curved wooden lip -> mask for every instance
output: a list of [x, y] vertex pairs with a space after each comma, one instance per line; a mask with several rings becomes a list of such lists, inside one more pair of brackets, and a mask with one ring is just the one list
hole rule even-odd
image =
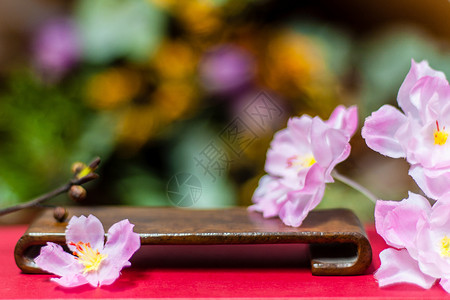
[[[141, 245], [215, 245], [238, 244], [280, 244], [289, 243], [310, 244], [311, 254], [311, 270], [314, 275], [354, 275], [363, 274], [370, 264], [372, 257], [371, 247], [364, 230], [356, 216], [349, 210], [343, 209], [321, 210], [310, 212], [300, 228], [286, 227], [278, 218], [264, 219], [261, 214], [247, 211], [245, 207], [211, 210], [193, 210], [173, 208], [127, 207], [74, 207], [69, 209], [71, 215], [84, 215], [93, 214], [99, 218], [106, 229], [116, 222], [128, 218], [135, 226], [134, 230], [141, 236]], [[37, 254], [32, 246], [42, 246], [49, 242], [65, 245], [65, 237], [64, 233], [67, 223], [56, 223], [53, 218], [51, 209], [45, 209], [41, 215], [32, 223], [27, 231], [18, 242], [15, 249], [15, 258], [17, 266], [25, 273], [44, 273], [34, 264], [34, 259]]]

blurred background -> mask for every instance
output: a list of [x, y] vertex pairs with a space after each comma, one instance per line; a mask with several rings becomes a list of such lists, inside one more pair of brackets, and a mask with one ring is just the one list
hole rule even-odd
[[[361, 128], [365, 117], [385, 103], [396, 105], [396, 94], [410, 66], [411, 58], [428, 60], [431, 66], [450, 75], [450, 5], [447, 0], [341, 1], [196, 0], [186, 1], [162, 0], [78, 0], [68, 1], [46, 0], [1, 0], [0, 5], [0, 208], [20, 203], [65, 183], [71, 175], [70, 166], [75, 161], [89, 161], [96, 156], [103, 158], [98, 172], [101, 178], [87, 185], [88, 197], [82, 205], [126, 205], [210, 208], [251, 205], [251, 197], [264, 170], [265, 155], [274, 132], [285, 127], [288, 117], [304, 114], [318, 115], [326, 120], [337, 104], [358, 105]], [[340, 172], [367, 187], [382, 200], [399, 200], [407, 196], [407, 190], [417, 191], [415, 184], [407, 175], [408, 166], [404, 160], [386, 158], [368, 148], [358, 132], [353, 138], [351, 158], [337, 166]], [[353, 209], [364, 222], [371, 221], [374, 206], [368, 199], [340, 183], [328, 184], [325, 197], [318, 208], [345, 207]], [[50, 202], [61, 204], [71, 204], [64, 195]]]

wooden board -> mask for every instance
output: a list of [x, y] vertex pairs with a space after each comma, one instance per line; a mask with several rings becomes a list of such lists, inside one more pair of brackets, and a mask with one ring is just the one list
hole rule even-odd
[[[135, 232], [139, 233], [142, 245], [212, 245], [235, 244], [280, 244], [293, 243], [310, 244], [311, 258], [311, 270], [314, 275], [355, 275], [362, 274], [367, 269], [371, 262], [372, 254], [371, 248], [365, 232], [358, 219], [350, 210], [339, 209], [312, 211], [304, 221], [301, 227], [297, 228], [285, 226], [278, 218], [264, 219], [260, 213], [249, 212], [243, 207], [213, 210], [193, 210], [177, 208], [124, 207], [70, 207], [68, 217], [92, 214], [99, 218], [102, 222], [106, 231], [112, 224], [123, 219], [129, 219], [131, 223], [135, 224]], [[39, 253], [39, 248], [49, 242], [65, 245], [65, 229], [68, 223], [58, 223], [53, 219], [53, 209], [45, 209], [42, 213], [31, 225], [18, 242], [15, 249], [15, 258], [17, 266], [25, 273], [43, 273], [35, 264], [34, 259]]]

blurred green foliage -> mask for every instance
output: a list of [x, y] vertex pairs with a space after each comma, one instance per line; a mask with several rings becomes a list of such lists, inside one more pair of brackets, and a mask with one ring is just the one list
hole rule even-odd
[[[2, 187], [2, 201], [14, 202], [31, 196], [37, 192], [42, 192], [58, 182], [61, 176], [68, 176], [70, 165], [69, 159], [73, 154], [74, 146], [82, 132], [83, 123], [85, 119], [79, 117], [86, 113], [86, 109], [79, 104], [81, 100], [79, 84], [75, 82], [62, 86], [49, 86], [45, 85], [27, 72], [19, 72], [11, 75], [5, 84], [3, 92], [0, 96], [0, 129], [1, 133], [0, 146], [0, 168]], [[3, 197], [4, 193], [9, 194], [11, 198]], [[63, 169], [65, 165], [67, 170]]]
[[95, 1], [81, 0], [77, 2], [75, 14], [79, 28], [81, 41], [83, 48], [84, 57], [87, 61], [100, 64], [112, 62], [114, 59], [126, 57], [133, 61], [138, 60], [144, 60], [155, 51], [163, 37], [165, 28], [165, 16], [151, 1], [139, 0], [124, 0], [120, 1], [100, 0]]
[[335, 183], [327, 184], [324, 197], [320, 204], [317, 207], [317, 209], [345, 208], [350, 209], [359, 217], [362, 222], [373, 222], [374, 218], [373, 212], [376, 205], [363, 195], [357, 191], [340, 182], [336, 181]]
[[359, 51], [359, 56], [358, 64], [362, 79], [361, 96], [362, 107], [365, 108], [361, 115], [366, 116], [387, 102], [396, 104], [396, 94], [404, 78], [410, 67], [412, 58], [417, 61], [427, 60], [432, 68], [442, 71], [446, 74], [450, 74], [450, 58], [447, 51], [442, 50], [440, 46], [430, 37], [423, 32], [413, 27], [407, 28], [403, 27], [394, 27], [384, 31], [364, 41]]

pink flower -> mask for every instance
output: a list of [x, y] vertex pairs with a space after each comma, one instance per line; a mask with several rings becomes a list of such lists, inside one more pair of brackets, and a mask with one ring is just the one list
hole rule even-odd
[[312, 118], [306, 114], [299, 118], [290, 118], [287, 128], [276, 133], [267, 154], [265, 169], [268, 174], [261, 179], [259, 186], [256, 190], [252, 199], [255, 204], [248, 209], [261, 212], [266, 217], [279, 216], [286, 225], [297, 227], [300, 226], [307, 214], [319, 204], [324, 194], [325, 183], [334, 181], [331, 175], [333, 168], [348, 157], [350, 150], [349, 140], [357, 128], [357, 107], [346, 108], [339, 105], [334, 111], [328, 121], [324, 121], [317, 117]]
[[80, 59], [81, 55], [81, 48], [76, 27], [72, 20], [63, 18], [57, 18], [46, 23], [40, 28], [39, 28], [34, 41], [34, 52], [33, 54], [34, 62], [39, 71], [52, 80], [57, 80], [64, 76], [67, 72], [71, 70]]
[[208, 91], [220, 94], [232, 94], [243, 88], [249, 84], [253, 78], [255, 71], [255, 63], [251, 55], [244, 50], [236, 46], [230, 44], [228, 45], [224, 44], [214, 48], [207, 52], [206, 52], [199, 65], [199, 70], [200, 80], [204, 88]]
[[306, 114], [299, 118], [291, 118], [288, 122], [287, 128], [276, 133], [267, 154], [267, 158], [265, 168], [266, 172], [273, 176], [281, 178], [284, 182], [289, 181], [294, 182], [297, 187], [303, 188], [305, 184], [305, 180], [311, 168], [314, 164], [318, 164], [323, 171], [325, 182], [334, 182], [330, 174], [334, 167], [348, 157], [351, 148], [349, 142], [357, 127], [357, 110], [355, 106], [348, 109], [342, 106], [338, 106], [332, 114], [328, 121], [324, 121], [318, 117], [312, 118]]
[[104, 243], [105, 235], [103, 227], [100, 221], [94, 215], [90, 215], [86, 218], [85, 216], [77, 217], [72, 217], [66, 229], [66, 240], [68, 248], [73, 251], [73, 255], [65, 252], [61, 246], [50, 242], [46, 246], [42, 248], [40, 254], [35, 260], [38, 267], [48, 272], [53, 273], [62, 277], [50, 279], [65, 287], [74, 287], [88, 283], [94, 287], [111, 284], [119, 277], [121, 269], [130, 265], [129, 259], [140, 246], [140, 238], [138, 234], [133, 232], [134, 225], [127, 220], [123, 220], [111, 226], [107, 234], [107, 242]]
[[399, 90], [398, 97], [398, 104], [404, 113], [389, 105], [385, 105], [366, 119], [362, 132], [363, 137], [370, 148], [384, 155], [396, 158], [404, 157], [411, 165], [409, 173], [425, 193], [432, 198], [437, 199], [449, 191], [450, 181], [450, 144], [446, 142], [449, 133], [447, 129], [450, 125], [450, 87], [443, 73], [431, 69], [426, 61], [419, 63], [412, 61], [411, 68]]
[[399, 202], [393, 201], [377, 201], [375, 209], [375, 219], [377, 232], [384, 238], [387, 244], [398, 249], [389, 248], [384, 250], [380, 253], [381, 266], [375, 274], [380, 286], [384, 286], [397, 283], [412, 283], [425, 288], [430, 288], [436, 280], [440, 278], [440, 284], [448, 293], [450, 290], [450, 194], [445, 195], [432, 208], [427, 199], [419, 195], [410, 193], [408, 198]]

